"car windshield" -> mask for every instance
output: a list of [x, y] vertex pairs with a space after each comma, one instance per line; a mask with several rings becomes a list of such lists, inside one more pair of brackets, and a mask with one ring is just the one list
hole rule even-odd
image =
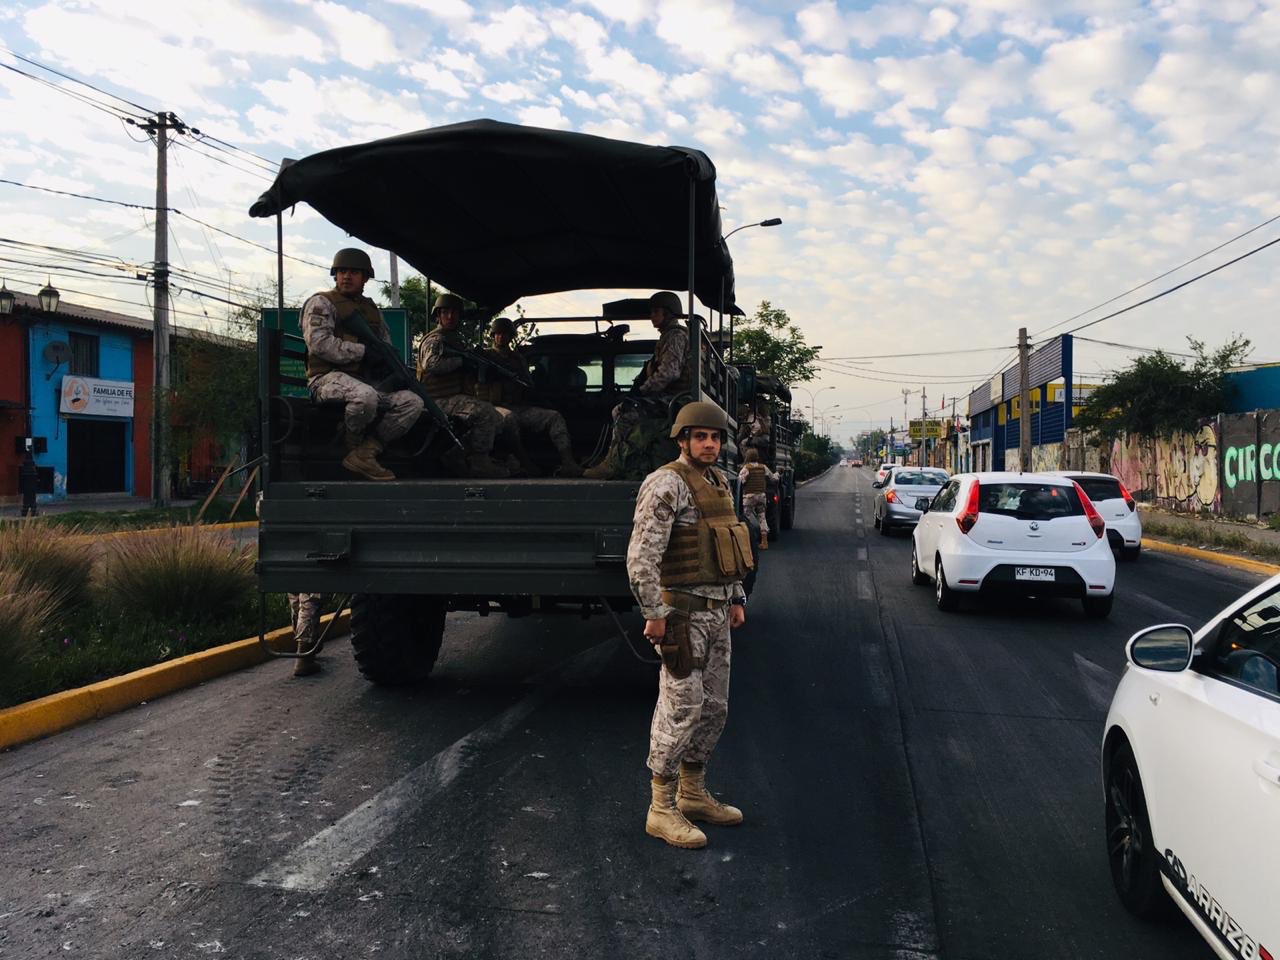
[[980, 485], [979, 508], [981, 513], [995, 514], [1030, 520], [1048, 520], [1064, 516], [1083, 515], [1084, 509], [1073, 487], [1028, 481], [985, 483]]
[[900, 471], [894, 473], [892, 481], [895, 486], [939, 486], [947, 480], [946, 476], [932, 471], [925, 472], [919, 471]]
[[1099, 477], [1077, 476], [1070, 478], [1079, 484], [1091, 501], [1095, 502], [1105, 500], [1122, 498], [1119, 480], [1109, 477]]

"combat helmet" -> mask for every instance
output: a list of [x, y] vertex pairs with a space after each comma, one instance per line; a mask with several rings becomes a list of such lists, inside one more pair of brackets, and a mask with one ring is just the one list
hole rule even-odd
[[662, 291], [653, 294], [649, 299], [649, 307], [662, 307], [673, 317], [678, 317], [684, 314], [679, 296], [673, 292], [667, 291]]
[[683, 429], [695, 427], [715, 429], [727, 434], [729, 425], [727, 416], [717, 404], [706, 401], [691, 402], [680, 409], [671, 428], [670, 439], [677, 439]]
[[433, 317], [442, 309], [452, 308], [458, 310], [460, 314], [464, 307], [464, 302], [462, 298], [454, 294], [445, 292], [438, 295], [432, 308], [431, 313]]
[[364, 250], [357, 248], [344, 248], [337, 251], [333, 259], [330, 274], [334, 277], [339, 269], [362, 270], [368, 279], [373, 279], [375, 275], [370, 258]]
[[516, 336], [516, 325], [509, 317], [502, 316], [497, 318], [492, 322], [490, 331], [491, 335], [495, 335], [499, 333], [503, 333], [510, 337]]

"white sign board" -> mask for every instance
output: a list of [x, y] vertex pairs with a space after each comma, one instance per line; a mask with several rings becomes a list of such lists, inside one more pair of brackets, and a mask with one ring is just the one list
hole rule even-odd
[[134, 412], [134, 383], [130, 381], [115, 381], [69, 375], [62, 378], [60, 413], [96, 416], [133, 417]]

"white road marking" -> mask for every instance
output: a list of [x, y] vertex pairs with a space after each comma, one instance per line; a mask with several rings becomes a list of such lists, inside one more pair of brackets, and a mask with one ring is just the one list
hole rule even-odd
[[419, 809], [445, 791], [481, 750], [502, 740], [571, 679], [578, 679], [599, 670], [618, 647], [612, 638], [579, 653], [537, 678], [543, 681], [523, 699], [445, 749], [246, 881], [251, 885], [317, 892], [325, 891], [344, 872], [372, 850]]
[[859, 571], [857, 574], [857, 592], [859, 600], [873, 600], [873, 595], [869, 571]]
[[858, 547], [856, 551], [856, 559], [859, 561], [867, 561], [867, 547]]

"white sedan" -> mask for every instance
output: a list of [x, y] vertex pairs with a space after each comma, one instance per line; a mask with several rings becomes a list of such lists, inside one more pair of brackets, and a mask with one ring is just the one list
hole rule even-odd
[[937, 606], [944, 611], [957, 610], [963, 593], [1015, 593], [1038, 596], [1063, 596], [1081, 599], [1087, 616], [1105, 618], [1112, 609], [1116, 563], [1105, 535], [1105, 523], [1079, 485], [1066, 478], [1043, 474], [991, 472], [953, 476], [932, 500], [918, 502], [924, 511], [912, 534], [911, 579], [920, 586], [933, 579]]
[[1187, 626], [1167, 624], [1140, 631], [1127, 643], [1128, 664], [1108, 712], [1101, 756], [1108, 858], [1115, 890], [1128, 910], [1142, 917], [1158, 916], [1172, 900], [1223, 960], [1271, 960], [1280, 946], [1280, 635], [1280, 576], [1275, 576], [1194, 633]]

